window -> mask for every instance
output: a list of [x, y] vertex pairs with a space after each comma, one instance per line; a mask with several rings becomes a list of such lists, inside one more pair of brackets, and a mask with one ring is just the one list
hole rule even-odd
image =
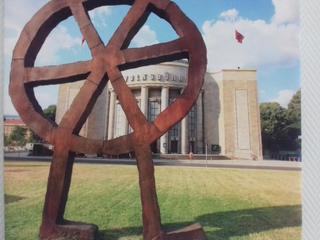
[[195, 141], [196, 139], [196, 105], [194, 105], [188, 115], [188, 130], [189, 138], [191, 141]]
[[[180, 133], [179, 135], [181, 125], [180, 122], [178, 123], [173, 127], [169, 130], [169, 140], [173, 141], [174, 140], [178, 141], [179, 139], [179, 137]], [[170, 104], [175, 101], [175, 98], [170, 98], [169, 103]]]
[[[180, 122], [170, 129], [168, 134], [169, 136], [169, 152], [172, 153], [177, 153], [179, 152], [180, 140], [181, 124]], [[169, 105], [173, 103], [180, 94], [181, 89], [170, 89], [169, 98]]]
[[151, 122], [153, 122], [159, 114], [160, 112], [160, 101], [159, 99], [155, 99], [155, 100], [150, 99], [149, 103], [148, 116], [148, 120]]
[[[141, 93], [140, 88], [138, 89], [133, 89], [131, 90], [135, 98], [140, 109], [141, 109], [140, 97]], [[132, 127], [130, 126], [130, 122], [128, 128], [128, 133], [132, 133], [133, 131]], [[139, 76], [138, 74], [138, 78], [140, 78]]]
[[196, 147], [196, 143], [197, 127], [196, 116], [197, 118], [196, 109], [196, 105], [194, 105], [188, 115], [188, 127], [189, 145], [189, 151], [196, 153], [197, 152]]

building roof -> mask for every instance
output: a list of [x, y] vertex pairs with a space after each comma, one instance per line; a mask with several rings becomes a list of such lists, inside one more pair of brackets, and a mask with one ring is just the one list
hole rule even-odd
[[4, 121], [4, 125], [9, 126], [26, 126], [26, 124], [20, 119], [8, 119]]

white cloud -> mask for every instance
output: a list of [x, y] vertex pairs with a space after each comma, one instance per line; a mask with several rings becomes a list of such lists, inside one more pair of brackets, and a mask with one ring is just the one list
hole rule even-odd
[[44, 0], [40, 0], [34, 1], [30, 5], [30, 1], [12, 0], [6, 0], [4, 6], [5, 4], [5, 19], [4, 23], [6, 30], [12, 30], [10, 31], [20, 32], [25, 23], [35, 14], [37, 10], [41, 8], [44, 4], [48, 2], [49, 1]]
[[47, 1], [43, 0], [34, 1], [31, 5], [29, 1], [13, 0], [9, 0], [11, 1], [6, 1], [5, 5], [4, 22], [5, 31], [4, 42], [5, 47], [4, 48], [4, 53], [7, 58], [11, 58], [11, 54], [21, 32], [23, 27], [31, 18], [35, 14], [37, 10], [41, 8]]
[[11, 104], [11, 99], [9, 95], [7, 93], [7, 87], [5, 92], [4, 90], [4, 100], [3, 113], [7, 115], [18, 115], [17, 112], [14, 107], [12, 103]]
[[[34, 89], [35, 94], [36, 98], [43, 109], [47, 108], [49, 105], [56, 104], [57, 102], [58, 90], [58, 86], [42, 86], [44, 87], [39, 87]], [[4, 113], [7, 115], [18, 115], [18, 114], [13, 105], [11, 102], [11, 98], [8, 94], [4, 94]]]
[[[29, 0], [7, 0], [5, 6], [5, 18], [4, 22], [5, 28], [4, 46], [4, 51], [6, 62], [6, 77], [4, 85], [4, 114], [17, 114], [15, 109], [8, 94], [8, 75], [12, 53], [13, 49], [24, 26], [41, 7], [49, 1], [47, 0], [41, 0], [33, 1], [31, 5]], [[67, 28], [63, 25], [58, 25], [50, 34], [46, 40], [39, 53], [36, 60], [36, 65], [50, 65], [59, 63], [61, 56], [60, 57], [61, 52], [70, 52], [71, 54], [78, 51], [81, 46], [81, 38], [72, 36]], [[57, 89], [54, 85], [49, 87], [42, 87], [35, 90], [35, 94], [38, 101], [41, 105], [44, 108], [51, 104], [55, 104], [57, 100]], [[90, 11], [90, 15], [93, 21], [99, 24], [105, 25], [106, 23], [105, 18], [111, 14], [111, 7], [107, 6], [103, 6]]]
[[234, 9], [230, 9], [221, 13], [220, 16], [222, 18], [228, 21], [232, 21], [236, 20], [237, 16], [238, 18], [239, 13], [236, 9], [232, 8]]
[[[299, 59], [299, 25], [294, 17], [287, 17], [286, 24], [281, 24], [277, 19], [277, 22], [273, 21], [268, 22], [264, 20], [255, 20], [245, 19], [241, 17], [236, 9], [231, 9], [220, 14], [220, 19], [205, 22], [202, 27], [204, 40], [205, 40], [208, 52], [208, 68], [212, 71], [216, 71], [221, 69], [242, 67], [240, 68], [258, 68], [262, 66], [275, 66], [286, 67], [295, 65]], [[245, 36], [243, 44], [239, 44], [235, 39], [235, 29]], [[276, 6], [276, 13], [272, 19], [276, 19], [282, 11], [277, 4]], [[292, 19], [293, 22], [288, 21]], [[294, 2], [295, 0], [290, 0]]]
[[[24, 26], [30, 19], [47, 1], [45, 0], [40, 0], [34, 1], [30, 5], [30, 1], [12, 0], [6, 1], [5, 8], [5, 17], [4, 22], [5, 30], [4, 43], [5, 65], [4, 98], [4, 114], [16, 114], [16, 111], [13, 106], [10, 98], [8, 94], [8, 84], [10, 63], [13, 49]], [[45, 42], [40, 51], [37, 58], [37, 65], [55, 64], [59, 59], [59, 54], [62, 51], [75, 51], [81, 44], [81, 39], [73, 37], [65, 26], [59, 26], [54, 29]], [[52, 99], [56, 92], [51, 89], [42, 89], [42, 93], [36, 93], [38, 101], [45, 107], [50, 104], [55, 103], [56, 99]]]
[[36, 63], [38, 65], [45, 65], [54, 64], [58, 63], [59, 59], [59, 53], [62, 51], [71, 51], [73, 52], [77, 50], [77, 47], [81, 47], [81, 43], [82, 41], [80, 37], [75, 37], [71, 36], [66, 27], [62, 26], [59, 26], [53, 30], [46, 40], [41, 49], [38, 55]]
[[298, 23], [299, 21], [299, 0], [272, 0], [273, 4], [275, 8], [275, 13], [272, 19], [273, 22], [277, 24], [294, 23]]
[[287, 108], [288, 105], [290, 101], [295, 93], [295, 91], [288, 89], [283, 90], [279, 91], [276, 98], [269, 101], [270, 102], [277, 102], [283, 107]]
[[156, 32], [151, 29], [148, 25], [144, 25], [132, 40], [131, 45], [135, 47], [141, 47], [159, 43], [159, 42], [157, 39], [157, 37]]
[[14, 36], [12, 37], [5, 37], [4, 42], [4, 54], [6, 57], [8, 59], [12, 57], [12, 52], [16, 43], [18, 39], [18, 36]]
[[[41, 0], [35, 1], [32, 5], [29, 1], [13, 0], [9, 0], [5, 5], [5, 19], [4, 23], [5, 27], [5, 38], [4, 40], [5, 48], [4, 52], [7, 59], [11, 59], [11, 56], [13, 49], [24, 26], [30, 19], [47, 1]], [[69, 32], [67, 28], [63, 26], [57, 26], [52, 32], [46, 40], [39, 53], [37, 59], [37, 64], [41, 65], [50, 64], [56, 64], [59, 58], [58, 55], [60, 51], [64, 51], [69, 50], [74, 51], [74, 48], [81, 45], [81, 39], [73, 37]], [[105, 12], [104, 8], [99, 8], [101, 13]]]
[[112, 7], [110, 6], [104, 6], [94, 9], [91, 11], [89, 13], [91, 20], [97, 24], [102, 24], [104, 26], [108, 25], [107, 24], [106, 18], [111, 15], [112, 11]]
[[34, 89], [36, 99], [42, 100], [40, 101], [39, 102], [39, 103], [42, 108], [43, 109], [47, 108], [50, 105], [55, 104], [57, 103], [58, 93], [58, 86], [56, 85], [54, 86], [46, 86], [38, 87]]

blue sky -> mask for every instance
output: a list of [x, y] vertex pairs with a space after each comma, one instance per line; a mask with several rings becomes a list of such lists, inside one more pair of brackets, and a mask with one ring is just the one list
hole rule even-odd
[[[299, 11], [298, 0], [190, 0], [174, 0], [180, 7], [196, 24], [202, 33], [208, 49], [208, 70], [212, 72], [221, 70], [240, 67], [244, 69], [257, 69], [258, 75], [259, 98], [260, 102], [273, 101], [279, 102], [282, 106], [286, 106], [294, 93], [300, 88], [299, 36]], [[81, 45], [81, 34], [73, 18], [69, 18], [60, 24], [49, 36], [42, 48], [37, 58], [36, 65], [52, 65], [90, 59], [90, 55], [86, 44]], [[4, 78], [5, 86], [5, 99], [4, 114], [16, 114], [7, 94], [12, 50], [24, 25], [36, 11], [49, 1], [46, 0], [5, 0], [5, 74]], [[168, 41], [176, 38], [177, 36], [168, 23], [152, 14], [147, 22], [133, 40], [130, 46], [138, 47]], [[102, 7], [90, 12], [92, 20], [103, 40], [107, 42], [114, 30], [119, 24], [129, 9], [129, 6], [116, 6], [112, 7]], [[36, 88], [36, 96], [43, 107], [57, 103], [57, 86]], [[238, 44], [234, 38], [235, 28], [245, 36], [243, 44]]]

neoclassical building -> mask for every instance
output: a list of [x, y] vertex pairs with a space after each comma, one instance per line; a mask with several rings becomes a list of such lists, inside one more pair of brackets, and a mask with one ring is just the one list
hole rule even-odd
[[[191, 152], [195, 154], [202, 154], [206, 151], [210, 154], [220, 154], [229, 158], [242, 159], [262, 159], [261, 133], [256, 74], [256, 70], [223, 70], [216, 73], [207, 73], [202, 90], [196, 103], [188, 115], [151, 146], [154, 153], [167, 154], [173, 153], [184, 154]], [[184, 60], [175, 62], [165, 63], [128, 70], [122, 72], [125, 79], [142, 111], [149, 121], [153, 121], [159, 113], [163, 110], [179, 96], [186, 85], [188, 65]], [[119, 103], [116, 95], [109, 81], [107, 86], [99, 97], [80, 134], [85, 137], [97, 139], [112, 139], [130, 133], [132, 130]], [[60, 85], [59, 91], [56, 120], [59, 124], [64, 112], [68, 109], [83, 83], [82, 81]]]

